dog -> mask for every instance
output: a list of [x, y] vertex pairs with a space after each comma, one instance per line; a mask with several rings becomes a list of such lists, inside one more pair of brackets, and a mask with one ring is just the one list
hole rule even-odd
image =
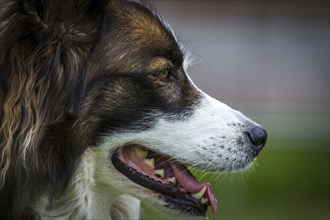
[[266, 130], [240, 113], [206, 94], [195, 85], [187, 74], [189, 55], [167, 23], [147, 2], [120, 0], [69, 0], [65, 1], [47, 0], [1, 0], [1, 23], [0, 126], [0, 219], [137, 219], [141, 217], [142, 200], [176, 215], [195, 216], [205, 216], [207, 209], [217, 210], [217, 201], [210, 184], [198, 181], [187, 167], [212, 172], [221, 172], [245, 169], [251, 164], [264, 146], [267, 138]]

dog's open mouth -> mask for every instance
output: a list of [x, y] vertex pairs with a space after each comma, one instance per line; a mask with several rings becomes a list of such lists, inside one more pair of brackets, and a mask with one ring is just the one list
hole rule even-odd
[[162, 194], [161, 197], [167, 203], [169, 208], [179, 209], [192, 215], [206, 216], [207, 207], [210, 206], [214, 213], [217, 209], [217, 202], [212, 190], [211, 185], [207, 183], [201, 183], [193, 176], [186, 166], [171, 158], [152, 151], [138, 145], [127, 145], [116, 150], [111, 159], [116, 169], [133, 181], [138, 184]]

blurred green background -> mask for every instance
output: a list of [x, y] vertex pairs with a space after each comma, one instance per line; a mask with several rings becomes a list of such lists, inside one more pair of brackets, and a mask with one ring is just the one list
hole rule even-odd
[[[269, 139], [266, 146], [259, 156], [253, 168], [245, 172], [215, 176], [211, 174], [201, 176], [204, 182], [210, 181], [214, 187], [219, 203], [219, 209], [217, 213], [208, 212], [209, 219], [245, 219], [258, 220], [269, 219], [298, 220], [302, 219], [321, 220], [330, 219], [329, 200], [330, 195], [329, 172], [330, 162], [329, 143], [329, 1], [296, 1], [292, 0], [282, 1], [167, 1], [151, 1], [159, 12], [163, 15], [192, 54], [195, 59], [189, 73], [197, 85], [212, 96], [241, 111], [268, 129]], [[145, 213], [145, 219], [171, 219], [167, 215], [147, 206]]]

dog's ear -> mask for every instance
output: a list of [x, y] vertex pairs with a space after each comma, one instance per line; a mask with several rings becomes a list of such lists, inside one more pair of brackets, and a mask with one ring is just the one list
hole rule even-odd
[[[54, 185], [58, 182], [67, 183], [71, 169], [60, 169], [68, 164], [74, 165], [77, 158], [70, 158], [73, 154], [65, 154], [66, 150], [71, 148], [55, 141], [47, 146], [43, 145], [45, 137], [52, 136], [47, 132], [55, 126], [62, 125], [61, 129], [67, 128], [71, 132], [70, 125], [81, 104], [81, 100], [84, 94], [89, 57], [97, 41], [101, 29], [106, 1], [90, 0], [67, 0], [63, 1], [51, 0], [22, 0], [14, 1], [1, 1], [0, 14], [1, 25], [0, 40], [0, 168], [0, 200], [0, 210], [6, 210], [4, 214], [0, 212], [0, 219], [17, 219], [29, 211], [28, 207], [39, 189], [37, 181], [40, 177], [45, 178], [52, 174]], [[47, 154], [52, 154], [66, 163], [59, 168], [54, 165], [57, 161], [47, 161]], [[63, 176], [59, 176], [60, 172], [66, 172]], [[42, 148], [45, 153], [44, 155], [40, 154]], [[25, 186], [23, 191], [21, 185]]]
[[[51, 0], [22, 0], [14, 1], [1, 1], [0, 16], [1, 23], [0, 42], [0, 123], [0, 197], [6, 200], [7, 196], [1, 194], [1, 187], [12, 189], [8, 195], [17, 210], [24, 210], [24, 206], [36, 190], [33, 184], [34, 176], [42, 175], [38, 173], [32, 173], [36, 166], [45, 167], [44, 160], [37, 152], [39, 148], [45, 148], [42, 144], [44, 137], [48, 135], [47, 130], [55, 124], [62, 124], [67, 127], [78, 110], [84, 95], [89, 58], [98, 39], [103, 21], [104, 5], [108, 2], [99, 0], [67, 0], [63, 1]], [[24, 193], [18, 190], [22, 184], [30, 184]], [[54, 153], [62, 150], [53, 148]]]

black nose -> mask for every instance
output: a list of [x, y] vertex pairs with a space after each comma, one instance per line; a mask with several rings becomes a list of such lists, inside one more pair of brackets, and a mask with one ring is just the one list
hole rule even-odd
[[265, 145], [267, 138], [267, 134], [266, 130], [259, 126], [254, 126], [247, 132], [247, 136], [248, 136], [250, 140], [253, 145], [253, 146], [257, 153], [259, 153]]

